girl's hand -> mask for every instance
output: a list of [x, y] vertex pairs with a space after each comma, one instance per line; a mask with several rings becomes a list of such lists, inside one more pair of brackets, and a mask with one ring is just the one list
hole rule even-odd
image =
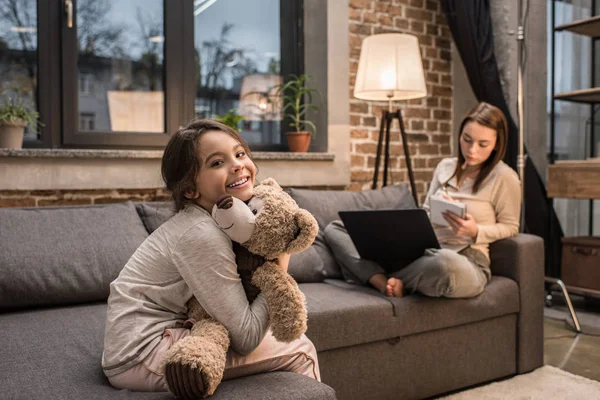
[[290, 259], [290, 254], [288, 253], [284, 253], [278, 257], [275, 261], [275, 262], [283, 271], [287, 273]]
[[477, 224], [471, 214], [466, 213], [466, 217], [467, 218], [463, 219], [451, 212], [447, 211], [443, 213], [444, 219], [449, 223], [454, 233], [461, 236], [466, 236], [476, 239], [478, 232], [478, 228]]

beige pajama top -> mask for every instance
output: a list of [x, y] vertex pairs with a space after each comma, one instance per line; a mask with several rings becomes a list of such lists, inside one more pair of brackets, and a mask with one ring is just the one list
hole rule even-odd
[[480, 250], [489, 260], [489, 244], [501, 239], [514, 236], [518, 233], [521, 208], [521, 184], [516, 172], [502, 161], [495, 166], [480, 186], [477, 193], [472, 193], [474, 179], [467, 177], [459, 187], [456, 176], [449, 180], [455, 170], [458, 160], [457, 158], [446, 158], [441, 161], [436, 168], [423, 206], [425, 210], [429, 211], [429, 201], [432, 195], [440, 195], [445, 192], [453, 198], [466, 204], [468, 213], [472, 215], [478, 226], [478, 233], [476, 239], [455, 235], [451, 228], [435, 226], [435, 231], [442, 247], [458, 249], [470, 245], [473, 249]]
[[268, 329], [269, 320], [267, 303], [263, 295], [259, 294], [253, 302], [249, 304], [238, 272], [231, 240], [219, 227], [208, 212], [196, 205], [188, 205], [156, 230], [143, 242], [126, 264], [115, 281], [110, 284], [102, 365], [105, 375], [109, 377], [128, 370], [149, 355], [160, 341], [166, 328], [181, 327], [187, 318], [187, 301], [194, 295], [207, 312], [226, 327], [230, 334], [232, 348], [240, 354], [248, 354], [260, 344]]

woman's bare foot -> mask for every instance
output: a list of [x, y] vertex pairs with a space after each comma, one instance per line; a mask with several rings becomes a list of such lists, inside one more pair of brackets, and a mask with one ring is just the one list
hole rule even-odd
[[385, 295], [389, 297], [403, 297], [403, 283], [400, 279], [396, 278], [389, 278], [387, 282]]
[[383, 294], [386, 294], [386, 289], [388, 278], [385, 274], [381, 273], [377, 274], [375, 274], [369, 279], [369, 283]]

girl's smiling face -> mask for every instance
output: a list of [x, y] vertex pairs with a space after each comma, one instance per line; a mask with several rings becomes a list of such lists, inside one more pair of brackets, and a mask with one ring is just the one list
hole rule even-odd
[[219, 196], [223, 194], [229, 194], [243, 201], [249, 200], [253, 195], [253, 190], [256, 172], [256, 166], [246, 153], [242, 145], [234, 138], [225, 132], [213, 130], [205, 133], [199, 137], [200, 168], [196, 180], [196, 193], [190, 194], [189, 198], [194, 198], [199, 205], [210, 213]]

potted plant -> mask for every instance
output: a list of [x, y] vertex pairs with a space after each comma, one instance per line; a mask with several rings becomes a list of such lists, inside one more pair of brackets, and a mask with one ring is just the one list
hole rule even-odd
[[5, 95], [3, 103], [0, 107], [0, 148], [22, 148], [23, 139], [25, 127], [28, 126], [33, 130], [37, 132], [38, 126], [41, 125], [38, 121], [39, 114], [35, 111], [30, 111], [21, 100], [11, 98]]
[[285, 115], [290, 121], [289, 126], [294, 130], [286, 133], [289, 147], [291, 152], [307, 152], [311, 139], [316, 133], [316, 125], [311, 121], [306, 119], [306, 113], [310, 108], [319, 112], [319, 107], [313, 103], [313, 94], [320, 94], [316, 89], [307, 87], [306, 82], [309, 76], [305, 74], [298, 75], [291, 75], [286, 82], [278, 87], [278, 94], [283, 98], [283, 111]]
[[236, 110], [235, 109], [231, 109], [230, 111], [222, 115], [216, 115], [215, 118], [217, 121], [222, 123], [236, 130], [239, 130], [238, 127], [239, 122], [243, 120], [245, 118], [242, 116], [238, 115]]

